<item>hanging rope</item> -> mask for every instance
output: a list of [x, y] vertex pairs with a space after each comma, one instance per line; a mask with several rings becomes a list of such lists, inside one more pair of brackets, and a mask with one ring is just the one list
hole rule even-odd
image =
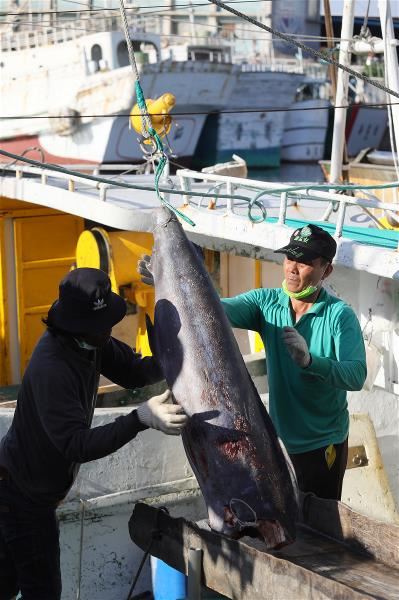
[[123, 29], [127, 46], [130, 65], [131, 65], [135, 79], [135, 88], [137, 104], [141, 113], [142, 131], [143, 138], [147, 139], [151, 139], [153, 147], [153, 154], [157, 155], [158, 163], [155, 173], [155, 191], [160, 202], [171, 210], [192, 226], [196, 226], [192, 220], [170, 204], [160, 192], [159, 185], [161, 177], [168, 162], [168, 158], [166, 154], [160, 137], [153, 127], [150, 115], [149, 115], [145, 98], [140, 82], [140, 77], [135, 57], [133, 45], [130, 36], [125, 7], [123, 0], [119, 0], [120, 4], [120, 11]]
[[130, 37], [126, 13], [123, 0], [120, 0], [120, 10], [122, 25], [126, 41], [130, 65], [131, 65], [135, 79], [135, 88], [137, 100], [141, 115], [142, 125], [142, 136], [147, 139], [150, 137], [150, 130], [152, 129], [152, 125], [145, 101], [144, 95], [140, 83], [140, 77], [135, 57], [132, 41]]
[[399, 98], [399, 92], [395, 91], [376, 81], [340, 63], [336, 60], [324, 53], [318, 51], [294, 39], [290, 36], [280, 32], [271, 27], [267, 26], [255, 19], [227, 5], [223, 2], [219, 0], [208, 0], [208, 1], [241, 18], [287, 42], [289, 44], [297, 47], [330, 64], [337, 66], [350, 74], [356, 78], [360, 79], [386, 92], [395, 97]]
[[370, 30], [369, 32], [368, 25], [368, 20], [370, 4], [370, 0], [368, 0], [368, 3], [366, 11], [364, 18], [363, 24], [360, 31], [360, 36], [366, 38], [371, 37]]

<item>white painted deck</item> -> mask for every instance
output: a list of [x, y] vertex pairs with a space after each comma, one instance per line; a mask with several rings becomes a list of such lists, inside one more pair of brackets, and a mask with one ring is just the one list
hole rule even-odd
[[[381, 236], [385, 235], [376, 227], [372, 211], [382, 213], [383, 209], [399, 210], [399, 206], [367, 198], [355, 198], [348, 195], [316, 190], [284, 192], [288, 185], [199, 173], [184, 170], [160, 185], [170, 189], [171, 183], [175, 189], [167, 194], [168, 201], [195, 222], [195, 227], [181, 221], [190, 239], [206, 247], [275, 262], [280, 262], [281, 258], [272, 251], [286, 244], [294, 228], [299, 224], [310, 221], [325, 224], [323, 217], [333, 201], [337, 209], [331, 213], [329, 220], [333, 225], [338, 247], [335, 263], [345, 267], [393, 279], [399, 279], [399, 253], [397, 247], [388, 248], [375, 245], [369, 233], [377, 232]], [[101, 183], [86, 180], [81, 177], [65, 175], [33, 167], [17, 167], [15, 174], [11, 172], [0, 178], [0, 196], [48, 207], [70, 213], [101, 224], [124, 230], [139, 231], [151, 231], [153, 227], [153, 213], [160, 203], [154, 191], [154, 175], [138, 175], [110, 178], [106, 179], [114, 183]], [[267, 221], [254, 223], [248, 217], [248, 201], [217, 197], [222, 194], [245, 196], [251, 199], [261, 190], [265, 192], [260, 201], [266, 211], [267, 219], [274, 218], [274, 222]], [[345, 226], [358, 228], [364, 235], [362, 243], [347, 237]], [[217, 201], [213, 209], [207, 208], [210, 198], [191, 196], [190, 192], [212, 193]], [[134, 184], [145, 189], [138, 190], [118, 187], [118, 180], [123, 184]], [[260, 210], [255, 206], [251, 214], [258, 219], [261, 215]], [[270, 191], [276, 189], [282, 190], [278, 197], [270, 195]], [[177, 190], [188, 192], [186, 196], [176, 194]]]

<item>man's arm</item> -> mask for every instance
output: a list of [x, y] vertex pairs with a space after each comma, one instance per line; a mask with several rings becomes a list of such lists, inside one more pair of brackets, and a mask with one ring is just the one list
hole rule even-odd
[[146, 430], [147, 426], [141, 423], [135, 410], [104, 425], [90, 429], [88, 416], [83, 406], [82, 392], [79, 388], [73, 376], [67, 369], [61, 372], [55, 369], [42, 374], [38, 373], [31, 383], [33, 396], [43, 429], [55, 447], [68, 462], [82, 463], [101, 458], [115, 451], [131, 440], [141, 431]]
[[250, 291], [231, 298], [225, 298], [221, 299], [223, 307], [232, 327], [254, 331], [260, 331], [261, 320], [261, 316], [259, 290], [252, 290]]
[[311, 363], [305, 371], [322, 377], [326, 383], [340, 389], [351, 391], [357, 391], [361, 389], [367, 376], [367, 370], [363, 337], [357, 317], [349, 307], [346, 307], [340, 315], [334, 332], [335, 338], [334, 337], [336, 356], [336, 360], [324, 357], [320, 357], [312, 355]]
[[131, 389], [155, 383], [163, 379], [163, 374], [159, 365], [153, 357], [141, 357], [141, 355], [136, 353], [126, 344], [111, 337], [109, 341], [102, 350], [101, 361], [101, 373], [106, 377], [115, 383], [127, 389]]
[[114, 421], [98, 427], [90, 428], [87, 414], [84, 409], [78, 388], [72, 377], [68, 375], [68, 371], [61, 373], [54, 370], [53, 374], [48, 372], [36, 378], [32, 384], [33, 394], [43, 429], [54, 446], [68, 462], [83, 463], [98, 459], [108, 455], [119, 449], [134, 438], [139, 432], [145, 430], [149, 427], [160, 430], [168, 434], [179, 435], [188, 419], [179, 405], [169, 403], [172, 393], [168, 390], [159, 396], [153, 397], [128, 414], [118, 417]]

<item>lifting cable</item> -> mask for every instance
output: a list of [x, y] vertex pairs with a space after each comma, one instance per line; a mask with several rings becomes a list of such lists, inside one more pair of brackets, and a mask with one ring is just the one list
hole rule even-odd
[[144, 139], [151, 140], [153, 148], [153, 155], [157, 154], [158, 162], [155, 173], [155, 191], [160, 202], [171, 210], [192, 226], [196, 226], [193, 221], [168, 202], [165, 196], [160, 193], [159, 185], [160, 179], [168, 162], [168, 158], [166, 154], [160, 137], [153, 127], [150, 115], [149, 115], [143, 90], [140, 83], [140, 77], [135, 57], [132, 41], [130, 37], [126, 13], [123, 0], [119, 0], [120, 4], [120, 11], [123, 29], [127, 46], [130, 65], [131, 65], [135, 79], [135, 88], [137, 104], [140, 110], [142, 126], [142, 135]]
[[325, 53], [320, 52], [294, 39], [290, 36], [280, 32], [237, 10], [227, 5], [220, 0], [208, 0], [208, 1], [241, 18], [287, 42], [288, 44], [293, 45], [311, 54], [317, 58], [344, 70], [356, 78], [364, 81], [378, 88], [395, 97], [399, 98], [399, 92], [395, 91], [380, 83], [360, 73], [349, 67], [342, 64]]

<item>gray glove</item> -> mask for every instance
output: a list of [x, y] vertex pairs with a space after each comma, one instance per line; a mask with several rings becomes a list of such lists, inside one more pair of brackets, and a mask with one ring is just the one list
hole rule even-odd
[[180, 405], [169, 403], [172, 398], [172, 392], [168, 389], [162, 394], [151, 398], [142, 404], [137, 409], [137, 415], [141, 423], [151, 428], [159, 430], [170, 435], [179, 435], [189, 419]]
[[309, 352], [307, 344], [304, 338], [299, 334], [295, 328], [289, 327], [284, 327], [283, 330], [282, 337], [287, 347], [287, 349], [295, 363], [302, 368], [305, 368], [309, 366], [311, 362], [311, 356]]
[[138, 262], [137, 269], [141, 276], [141, 281], [148, 285], [154, 286], [154, 280], [153, 275], [150, 270], [151, 256], [147, 255], [143, 255], [141, 259]]

